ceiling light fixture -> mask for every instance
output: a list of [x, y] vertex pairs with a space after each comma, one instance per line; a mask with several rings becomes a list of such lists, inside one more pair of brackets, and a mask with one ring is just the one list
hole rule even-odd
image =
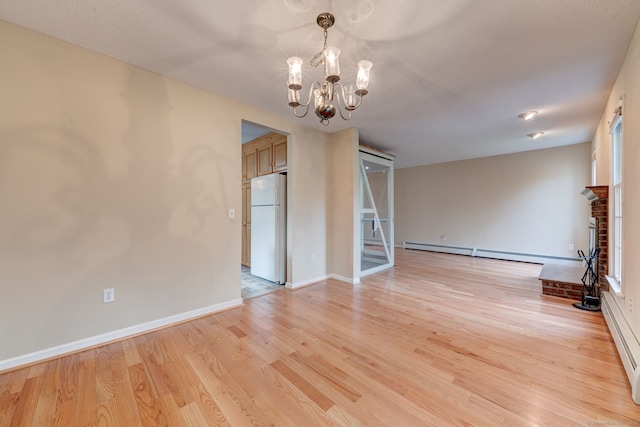
[[[324, 31], [324, 45], [322, 50], [311, 59], [310, 64], [315, 67], [322, 64], [324, 68], [324, 79], [322, 83], [314, 80], [309, 91], [309, 97], [306, 103], [300, 102], [300, 96], [299, 92], [302, 88], [302, 59], [298, 57], [291, 57], [286, 61], [289, 67], [288, 84], [288, 105], [292, 107], [295, 115], [300, 118], [307, 116], [311, 101], [314, 100], [314, 112], [324, 126], [329, 125], [329, 120], [335, 116], [337, 109], [341, 117], [345, 120], [350, 120], [352, 111], [361, 106], [362, 98], [368, 93], [369, 73], [372, 66], [372, 62], [365, 60], [358, 61], [357, 82], [345, 85], [339, 84], [340, 76], [339, 59], [340, 49], [333, 47], [327, 47], [327, 31], [335, 22], [335, 17], [329, 12], [318, 15], [317, 23]], [[303, 113], [299, 114], [296, 108], [303, 107]], [[334, 99], [337, 104], [337, 108], [333, 104]], [[343, 108], [347, 111], [343, 113]]]
[[522, 119], [526, 121], [533, 119], [538, 113], [537, 111], [529, 111], [518, 115], [518, 118]]
[[532, 133], [527, 135], [529, 137], [534, 140], [544, 135], [544, 132], [539, 131], [539, 132]]

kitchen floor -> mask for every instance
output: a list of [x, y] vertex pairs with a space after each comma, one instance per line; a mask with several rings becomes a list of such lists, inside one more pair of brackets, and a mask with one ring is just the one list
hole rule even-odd
[[284, 286], [261, 278], [250, 274], [250, 267], [241, 266], [241, 297], [244, 299], [253, 297], [271, 292]]

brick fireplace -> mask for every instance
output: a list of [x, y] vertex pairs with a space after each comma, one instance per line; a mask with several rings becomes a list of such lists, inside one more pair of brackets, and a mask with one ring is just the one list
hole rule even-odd
[[583, 192], [591, 202], [591, 216], [596, 219], [596, 246], [600, 248], [600, 252], [597, 262], [597, 266], [598, 284], [601, 292], [609, 290], [608, 282], [605, 277], [608, 273], [608, 186], [590, 186]]
[[[610, 290], [605, 276], [608, 272], [608, 186], [589, 186], [582, 192], [591, 202], [591, 217], [595, 218], [595, 226], [592, 239], [590, 239], [590, 244], [600, 248], [599, 256], [595, 263], [596, 272], [598, 276], [598, 287], [597, 296], [599, 297], [601, 292]], [[581, 301], [583, 283], [582, 285], [581, 279], [585, 271], [585, 266], [572, 266], [549, 264], [544, 264], [539, 278], [542, 283], [542, 294]], [[593, 248], [583, 251], [588, 254]]]

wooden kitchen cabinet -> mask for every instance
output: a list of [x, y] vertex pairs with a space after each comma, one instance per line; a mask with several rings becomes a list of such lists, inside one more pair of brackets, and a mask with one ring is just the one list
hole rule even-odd
[[287, 170], [287, 141], [285, 137], [282, 141], [274, 142], [272, 150], [273, 166], [273, 172], [282, 172]]
[[249, 183], [253, 177], [274, 173], [281, 173], [287, 171], [287, 139], [286, 135], [275, 133], [271, 133], [242, 145], [242, 171], [243, 183]]
[[243, 147], [242, 168], [243, 184], [250, 183], [251, 179], [257, 176], [257, 151], [255, 148], [246, 150], [246, 152]]
[[260, 176], [269, 174], [273, 173], [273, 144], [269, 143], [259, 145], [257, 149], [258, 166], [257, 171], [257, 175]]

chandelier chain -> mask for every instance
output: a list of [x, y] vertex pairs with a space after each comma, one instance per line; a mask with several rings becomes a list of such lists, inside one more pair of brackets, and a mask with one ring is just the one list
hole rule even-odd
[[324, 27], [324, 40], [323, 49], [318, 53], [311, 59], [310, 64], [315, 67], [316, 67], [324, 63], [324, 54], [327, 48], [327, 42], [328, 32], [326, 27]]
[[327, 28], [324, 28], [324, 39], [323, 52], [326, 51], [327, 45], [327, 41], [328, 33]]

